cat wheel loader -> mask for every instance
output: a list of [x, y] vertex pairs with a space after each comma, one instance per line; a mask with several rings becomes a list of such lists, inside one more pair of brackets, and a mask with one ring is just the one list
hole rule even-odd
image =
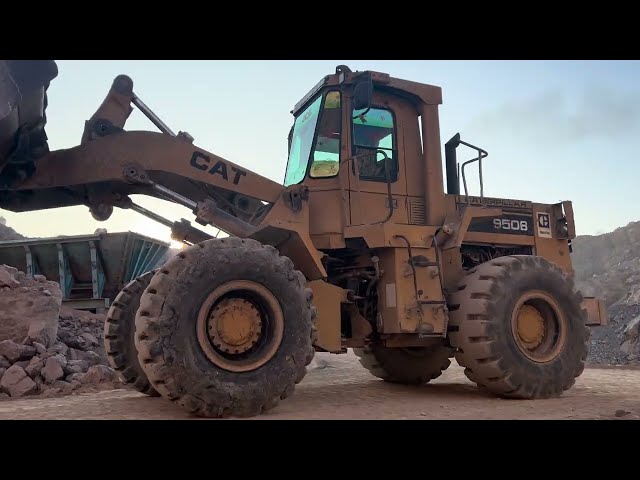
[[[482, 171], [487, 152], [456, 135], [445, 144], [442, 161], [438, 110], [443, 101], [441, 88], [371, 71], [353, 71], [341, 64], [315, 86], [292, 108], [293, 124], [288, 136], [288, 160], [282, 184], [198, 147], [188, 132], [174, 132], [135, 94], [131, 77], [117, 76], [100, 106], [87, 122], [79, 145], [50, 152], [45, 131], [48, 85], [59, 74], [54, 61], [3, 61], [0, 65], [0, 208], [20, 212], [84, 205], [97, 220], [107, 220], [115, 208], [131, 209], [172, 228], [172, 236], [186, 245], [159, 269], [137, 278], [123, 289], [110, 307], [104, 339], [111, 363], [136, 390], [173, 401], [194, 415], [208, 417], [253, 416], [269, 410], [291, 394], [304, 377], [315, 352], [345, 353], [350, 347], [373, 376], [389, 382], [420, 385], [439, 377], [454, 357], [471, 381], [488, 394], [509, 398], [552, 398], [571, 388], [584, 368], [589, 346], [589, 327], [606, 324], [608, 315], [600, 299], [582, 296], [574, 286], [570, 251], [576, 228], [570, 200], [554, 204], [485, 196]], [[142, 194], [186, 206], [200, 225], [213, 225], [229, 235], [216, 239], [185, 219], [175, 223], [134, 203], [130, 196]], [[145, 114], [159, 131], [127, 131], [124, 124], [135, 107]], [[467, 179], [470, 167], [479, 172], [480, 194], [471, 195]], [[469, 151], [469, 160], [457, 161], [461, 149]]]

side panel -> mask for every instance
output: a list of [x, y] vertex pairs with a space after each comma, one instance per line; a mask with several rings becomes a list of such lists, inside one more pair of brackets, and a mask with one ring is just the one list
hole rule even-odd
[[[569, 202], [554, 204], [542, 204], [513, 199], [486, 198], [447, 195], [448, 221], [453, 232], [459, 227], [463, 233], [463, 244], [487, 248], [490, 255], [495, 247], [531, 247], [531, 252], [556, 264], [567, 272], [572, 272], [569, 241], [574, 233], [572, 210]], [[454, 288], [461, 275], [460, 265], [457, 258], [459, 251], [453, 248], [455, 244], [450, 237], [444, 237], [445, 251], [443, 255], [445, 284], [448, 289]], [[469, 223], [467, 228], [463, 221], [462, 212], [472, 213], [473, 217]], [[481, 216], [482, 211], [490, 214], [487, 216]], [[447, 247], [454, 249], [449, 251]]]
[[309, 210], [307, 201], [302, 201], [300, 210], [294, 212], [281, 200], [275, 204], [264, 219], [260, 226], [251, 236], [262, 243], [271, 245], [278, 249], [282, 255], [287, 256], [292, 260], [297, 269], [301, 271], [308, 280], [313, 280], [326, 278], [327, 273], [322, 263], [322, 253], [317, 250], [309, 234]]
[[[352, 192], [351, 199], [352, 217], [357, 219], [356, 224], [361, 224], [368, 225], [385, 222], [389, 214], [389, 199], [387, 195], [365, 192]], [[392, 200], [393, 204], [393, 215], [387, 222], [399, 224], [407, 224], [408, 220], [407, 216], [408, 208], [406, 196], [394, 195]]]
[[572, 273], [573, 271], [568, 243], [566, 241], [540, 238], [536, 238], [535, 250], [535, 254], [548, 260], [556, 264], [568, 273]]
[[566, 219], [563, 213], [563, 207], [569, 209], [564, 203], [552, 204], [542, 204], [510, 199], [484, 198], [482, 202], [478, 197], [470, 197], [468, 204], [464, 196], [457, 196], [454, 204], [449, 197], [449, 216], [453, 218], [451, 210], [455, 208], [459, 213], [465, 209], [466, 205], [473, 207], [497, 208], [501, 210], [501, 214], [473, 218], [464, 234], [464, 243], [506, 246], [531, 245], [534, 249], [534, 254], [545, 258], [557, 264], [565, 270], [570, 272], [572, 268], [568, 241], [572, 233], [573, 225], [572, 218]]
[[536, 235], [535, 240], [535, 251], [536, 255], [543, 257], [559, 266], [564, 270], [570, 273], [573, 271], [570, 254], [568, 238], [560, 238], [558, 227], [561, 220], [558, 215], [553, 205], [533, 204], [533, 218], [535, 231]]
[[310, 234], [314, 235], [329, 234], [334, 233], [342, 235], [344, 225], [343, 223], [345, 215], [344, 206], [338, 185], [337, 185], [334, 190], [310, 190], [309, 195], [309, 218]]
[[[448, 211], [448, 218], [460, 218], [467, 209], [473, 208], [477, 210], [464, 232], [464, 243], [469, 243], [495, 245], [535, 245], [535, 231], [531, 202], [509, 199], [503, 199], [488, 197], [481, 198], [474, 196], [465, 197], [464, 195], [447, 195]], [[496, 214], [482, 215], [477, 214], [485, 210], [494, 210]]]
[[320, 348], [329, 352], [340, 353], [342, 348], [341, 335], [341, 303], [347, 299], [343, 289], [328, 283], [322, 280], [315, 280], [307, 284], [312, 290], [314, 295], [313, 304], [316, 308], [317, 339], [316, 344]]
[[382, 318], [381, 333], [385, 334], [404, 333], [443, 334], [446, 330], [446, 317], [443, 293], [440, 283], [439, 270], [436, 263], [436, 251], [431, 248], [411, 248], [415, 266], [412, 268], [407, 248], [387, 248], [376, 252], [380, 260], [382, 276], [378, 289], [379, 309]]

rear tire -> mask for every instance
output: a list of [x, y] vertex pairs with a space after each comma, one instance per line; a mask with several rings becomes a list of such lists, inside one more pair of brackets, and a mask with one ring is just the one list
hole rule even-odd
[[140, 303], [141, 296], [156, 271], [150, 271], [138, 277], [125, 286], [115, 299], [109, 310], [105, 321], [104, 332], [104, 346], [110, 366], [116, 370], [124, 382], [139, 392], [152, 397], [159, 396], [158, 392], [152, 387], [140, 365], [135, 344], [135, 315]]
[[470, 270], [462, 280], [458, 291], [449, 297], [450, 323], [450, 344], [458, 349], [455, 355], [457, 362], [464, 367], [466, 376], [489, 392], [500, 397], [531, 399], [557, 397], [574, 386], [576, 378], [582, 374], [589, 349], [589, 330], [585, 324], [586, 312], [581, 308], [582, 297], [574, 288], [572, 279], [557, 266], [538, 256], [510, 256], [497, 258]]
[[164, 397], [176, 403], [192, 414], [203, 417], [254, 416], [273, 408], [294, 391], [295, 385], [303, 379], [315, 352], [313, 348], [315, 310], [312, 306], [312, 291], [306, 287], [306, 278], [295, 269], [290, 259], [279, 255], [276, 249], [253, 240], [233, 238], [208, 240], [187, 248], [168, 261], [153, 278], [142, 297], [136, 320], [136, 343], [141, 364], [152, 385]]
[[354, 352], [359, 358], [360, 363], [373, 375], [387, 382], [414, 385], [425, 384], [441, 375], [451, 364], [450, 359], [454, 355], [455, 349], [439, 344], [427, 347], [408, 348], [386, 347], [378, 344], [374, 344], [363, 348], [354, 348]]

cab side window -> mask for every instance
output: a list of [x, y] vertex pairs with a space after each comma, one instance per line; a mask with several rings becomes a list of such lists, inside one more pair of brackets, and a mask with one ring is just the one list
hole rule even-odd
[[318, 126], [318, 130], [316, 140], [312, 154], [309, 175], [313, 178], [322, 178], [333, 177], [337, 175], [339, 170], [340, 145], [341, 131], [341, 101], [340, 92], [336, 91], [331, 91], [326, 94]]
[[360, 178], [363, 180], [387, 182], [387, 168], [390, 181], [395, 183], [398, 174], [397, 145], [394, 116], [391, 110], [382, 108], [372, 108], [363, 110], [357, 110], [353, 112], [353, 154], [358, 156], [357, 162]]

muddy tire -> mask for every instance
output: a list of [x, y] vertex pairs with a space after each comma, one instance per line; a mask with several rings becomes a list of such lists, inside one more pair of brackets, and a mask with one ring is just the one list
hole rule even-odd
[[359, 358], [360, 364], [366, 368], [371, 374], [388, 382], [413, 385], [425, 384], [441, 375], [451, 364], [450, 359], [454, 354], [455, 349], [440, 344], [428, 347], [410, 348], [391, 348], [376, 344], [362, 348], [354, 348], [354, 352]]
[[136, 343], [143, 368], [152, 385], [164, 397], [176, 403], [192, 414], [203, 417], [254, 416], [273, 408], [294, 391], [295, 385], [303, 379], [315, 352], [313, 348], [315, 310], [312, 306], [312, 291], [307, 288], [305, 276], [295, 269], [290, 259], [279, 255], [276, 249], [249, 239], [225, 238], [208, 240], [187, 248], [168, 261], [153, 278], [142, 297], [136, 320]]
[[123, 381], [139, 392], [154, 397], [159, 396], [158, 392], [152, 387], [140, 365], [135, 344], [135, 316], [139, 306], [141, 296], [156, 271], [150, 271], [128, 283], [114, 300], [107, 314], [104, 330], [104, 346], [110, 366], [116, 370]]
[[502, 397], [532, 399], [557, 397], [574, 386], [576, 378], [582, 374], [589, 349], [589, 331], [585, 324], [586, 312], [581, 308], [582, 297], [574, 288], [573, 280], [559, 268], [543, 258], [531, 256], [510, 256], [495, 259], [470, 270], [459, 284], [459, 290], [449, 297], [450, 320], [449, 335], [451, 345], [458, 349], [455, 355], [457, 362], [464, 367], [466, 376], [489, 393]]

